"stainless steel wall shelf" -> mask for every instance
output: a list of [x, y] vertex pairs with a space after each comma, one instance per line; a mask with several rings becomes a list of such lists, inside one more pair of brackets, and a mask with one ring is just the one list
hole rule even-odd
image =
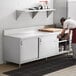
[[16, 18], [17, 20], [22, 13], [26, 13], [27, 12], [32, 14], [32, 18], [34, 18], [38, 12], [46, 12], [47, 16], [48, 17], [51, 13], [55, 11], [55, 9], [43, 9], [39, 10], [16, 10]]

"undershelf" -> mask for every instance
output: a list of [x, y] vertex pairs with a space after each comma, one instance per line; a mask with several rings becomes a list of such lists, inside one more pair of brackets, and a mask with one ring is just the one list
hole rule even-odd
[[59, 54], [63, 54], [72, 52], [72, 50], [67, 50], [59, 52]]

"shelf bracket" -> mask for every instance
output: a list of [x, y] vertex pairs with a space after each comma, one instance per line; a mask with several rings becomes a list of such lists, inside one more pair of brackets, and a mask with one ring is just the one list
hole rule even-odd
[[17, 20], [19, 16], [20, 16], [22, 12], [17, 10], [16, 11], [16, 20]]
[[34, 18], [38, 12], [37, 11], [35, 12], [31, 12], [32, 14], [32, 18]]
[[52, 12], [53, 11], [51, 11], [46, 11], [47, 15], [48, 18], [49, 16]]

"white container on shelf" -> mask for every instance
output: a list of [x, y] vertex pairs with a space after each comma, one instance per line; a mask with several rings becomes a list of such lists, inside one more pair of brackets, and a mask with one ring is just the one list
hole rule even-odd
[[40, 3], [43, 7], [43, 9], [47, 9], [48, 7], [48, 1], [40, 1]]

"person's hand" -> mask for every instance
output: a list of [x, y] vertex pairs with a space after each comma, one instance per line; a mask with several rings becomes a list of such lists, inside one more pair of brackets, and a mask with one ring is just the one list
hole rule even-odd
[[60, 38], [62, 37], [60, 33], [58, 36], [57, 34], [57, 38], [62, 39]]
[[69, 40], [69, 37], [66, 37], [63, 39], [68, 40]]
[[69, 40], [69, 34], [66, 34], [64, 38], [65, 40]]

